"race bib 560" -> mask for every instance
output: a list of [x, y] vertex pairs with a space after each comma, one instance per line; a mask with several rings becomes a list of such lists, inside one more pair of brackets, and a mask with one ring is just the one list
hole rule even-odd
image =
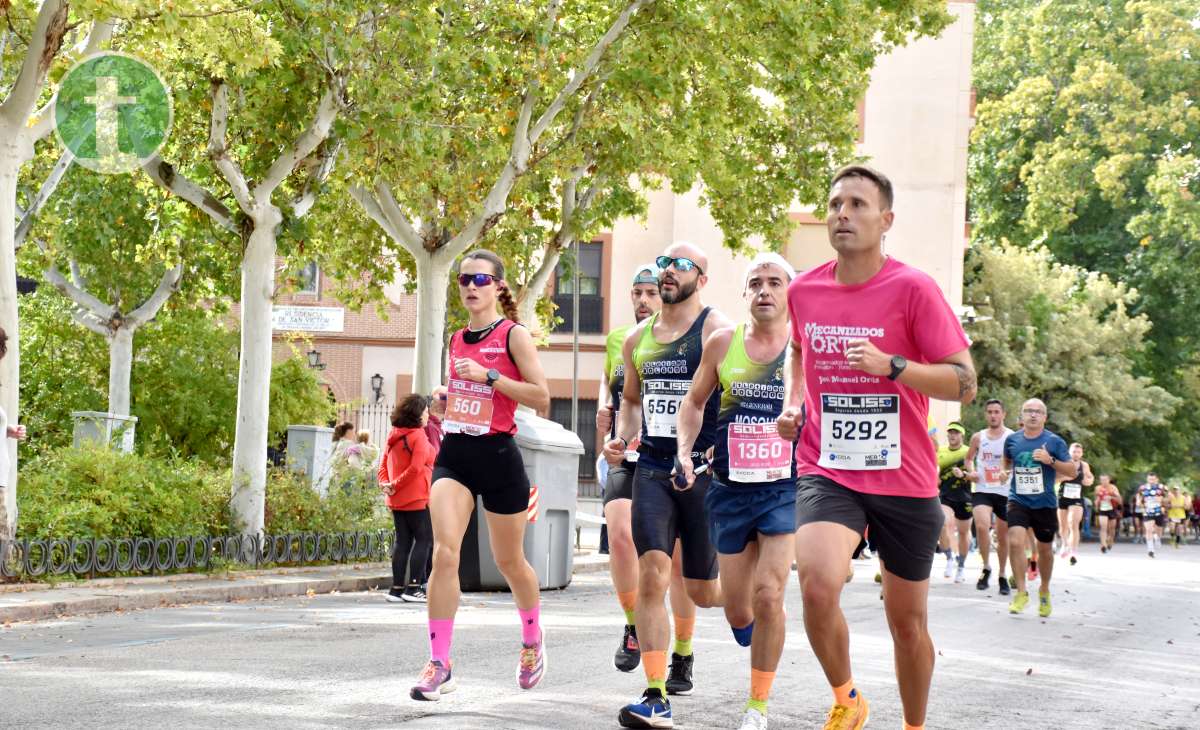
[[448, 384], [446, 413], [443, 423], [445, 433], [460, 433], [470, 435], [486, 435], [490, 430], [493, 408], [493, 388], [484, 384], [461, 380], [451, 379]]

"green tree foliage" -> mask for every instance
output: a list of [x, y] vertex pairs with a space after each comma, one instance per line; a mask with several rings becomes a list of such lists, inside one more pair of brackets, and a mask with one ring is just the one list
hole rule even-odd
[[[222, 535], [230, 533], [228, 471], [193, 459], [130, 454], [94, 447], [76, 449], [70, 447], [45, 453], [27, 461], [22, 472], [24, 486], [19, 500], [21, 515], [18, 537], [34, 539], [105, 537], [111, 538]], [[266, 531], [275, 534], [306, 531], [327, 532], [386, 528], [390, 522], [374, 484], [358, 485], [349, 490], [335, 489], [322, 498], [308, 483], [305, 477], [274, 468], [268, 472]]]
[[275, 363], [272, 368], [270, 398], [270, 415], [268, 429], [270, 443], [276, 443], [285, 434], [287, 426], [291, 424], [324, 425], [336, 416], [336, 408], [314, 370], [308, 367], [306, 357], [295, 348], [290, 357]]
[[[354, 284], [369, 293], [371, 283], [390, 280], [398, 262], [417, 280], [423, 316], [417, 327], [415, 386], [428, 389], [448, 318], [441, 290], [454, 259], [476, 244], [511, 252], [516, 286], [539, 267], [554, 231], [567, 223], [575, 235], [588, 235], [616, 217], [638, 213], [645, 204], [631, 178], [684, 191], [702, 182], [713, 215], [733, 248], [742, 247], [755, 233], [781, 241], [792, 202], [819, 200], [830, 169], [853, 154], [855, 109], [876, 56], [912, 36], [937, 32], [949, 19], [943, 3], [930, 1], [811, 3], [771, 0], [763, 2], [505, 2], [449, 4], [434, 1], [410, 2], [377, 25], [375, 68], [389, 83], [354, 86], [357, 122], [347, 131], [349, 161], [337, 171], [379, 228], [340, 234], [342, 241], [372, 240], [376, 245], [345, 254], [358, 262]], [[563, 186], [575, 179], [580, 198], [596, 186], [595, 207], [572, 222], [564, 221]], [[362, 225], [341, 216], [343, 228]]]
[[125, 454], [105, 448], [67, 448], [47, 453], [23, 465], [24, 488], [20, 495], [20, 537], [36, 538], [83, 537], [152, 537], [225, 534], [228, 523], [228, 491], [223, 472], [194, 460], [152, 458], [137, 454]]
[[[1193, 315], [1200, 303], [1200, 157], [1195, 145], [1200, 135], [1200, 25], [1194, 0], [1052, 0], [990, 0], [979, 3], [974, 66], [979, 103], [969, 159], [970, 194], [975, 230], [984, 241], [1006, 239], [1021, 246], [1045, 246], [1058, 260], [1105, 274], [1137, 291], [1131, 311], [1148, 314], [1151, 326], [1137, 367], [1178, 396], [1188, 392], [1181, 368], [1196, 364], [1200, 351], [1200, 332]], [[1174, 426], [1196, 434], [1200, 423], [1191, 407]]]
[[[236, 406], [238, 334], [220, 311], [183, 306], [169, 307], [157, 320], [145, 328], [134, 364], [132, 415], [138, 417], [138, 449], [149, 454], [172, 454], [216, 465], [227, 464], [233, 441]], [[40, 454], [70, 445], [72, 438], [71, 410], [99, 410], [106, 399], [107, 355], [101, 337], [82, 331], [73, 323], [67, 300], [43, 286], [34, 294], [20, 297], [23, 346], [27, 347], [25, 365], [28, 379], [22, 393], [30, 437], [24, 448]], [[271, 387], [271, 443], [277, 442], [289, 423], [324, 424], [333, 416], [333, 406], [300, 352], [294, 352], [291, 357], [273, 365]]]
[[1133, 468], [1145, 464], [1146, 442], [1133, 436], [1147, 427], [1167, 426], [1182, 401], [1155, 384], [1149, 377], [1135, 375], [1135, 363], [1142, 353], [1150, 326], [1149, 318], [1129, 311], [1137, 296], [1126, 285], [1078, 267], [1057, 263], [1046, 250], [983, 244], [968, 250], [965, 300], [973, 302], [982, 318], [969, 327], [973, 355], [978, 368], [982, 396], [963, 413], [973, 427], [982, 429], [984, 400], [999, 397], [1014, 419], [1022, 402], [1035, 396], [1046, 401], [1049, 411], [1049, 428], [1065, 438], [1083, 443], [1097, 469]]

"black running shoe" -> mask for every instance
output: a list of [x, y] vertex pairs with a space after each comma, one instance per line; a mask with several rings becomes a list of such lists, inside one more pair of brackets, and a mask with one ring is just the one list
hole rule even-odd
[[1069, 564], [1073, 566], [1077, 564], [1077, 559], [1075, 555], [1071, 555], [1069, 560]]
[[1000, 595], [1006, 596], [1010, 594], [1009, 581], [1004, 577], [1002, 576], [998, 578], [998, 591]]
[[624, 630], [623, 639], [614, 657], [614, 667], [621, 672], [631, 672], [640, 665], [640, 646], [637, 636], [635, 626], [626, 624]]
[[977, 590], [986, 590], [989, 585], [989, 580], [991, 573], [991, 568], [985, 567], [982, 571], [976, 585]]
[[690, 695], [693, 690], [693, 673], [694, 655], [682, 656], [672, 652], [669, 674], [665, 684], [668, 695]]
[[427, 594], [421, 585], [417, 584], [410, 584], [403, 592], [401, 596], [403, 601], [413, 603], [427, 603]]

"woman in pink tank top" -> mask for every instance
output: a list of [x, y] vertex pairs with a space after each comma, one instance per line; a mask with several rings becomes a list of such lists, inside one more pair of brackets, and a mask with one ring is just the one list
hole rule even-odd
[[529, 331], [517, 323], [516, 305], [505, 281], [503, 261], [491, 251], [479, 250], [464, 255], [456, 274], [461, 302], [469, 314], [468, 326], [451, 335], [448, 374], [443, 422], [444, 437], [434, 466], [429, 504], [434, 534], [433, 568], [428, 583], [428, 617], [431, 657], [409, 695], [415, 700], [436, 700], [456, 687], [449, 656], [455, 615], [460, 597], [459, 568], [462, 540], [478, 498], [482, 500], [493, 557], [515, 597], [522, 633], [517, 672], [518, 686], [530, 690], [541, 681], [545, 666], [538, 577], [524, 557], [523, 546], [530, 487], [516, 439], [515, 411], [518, 404], [544, 411], [550, 404], [547, 382]]

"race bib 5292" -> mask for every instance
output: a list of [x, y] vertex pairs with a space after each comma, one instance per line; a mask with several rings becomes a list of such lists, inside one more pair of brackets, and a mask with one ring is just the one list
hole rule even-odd
[[901, 467], [901, 438], [898, 394], [821, 394], [821, 463], [827, 468], [851, 470], [874, 470], [897, 469]]

